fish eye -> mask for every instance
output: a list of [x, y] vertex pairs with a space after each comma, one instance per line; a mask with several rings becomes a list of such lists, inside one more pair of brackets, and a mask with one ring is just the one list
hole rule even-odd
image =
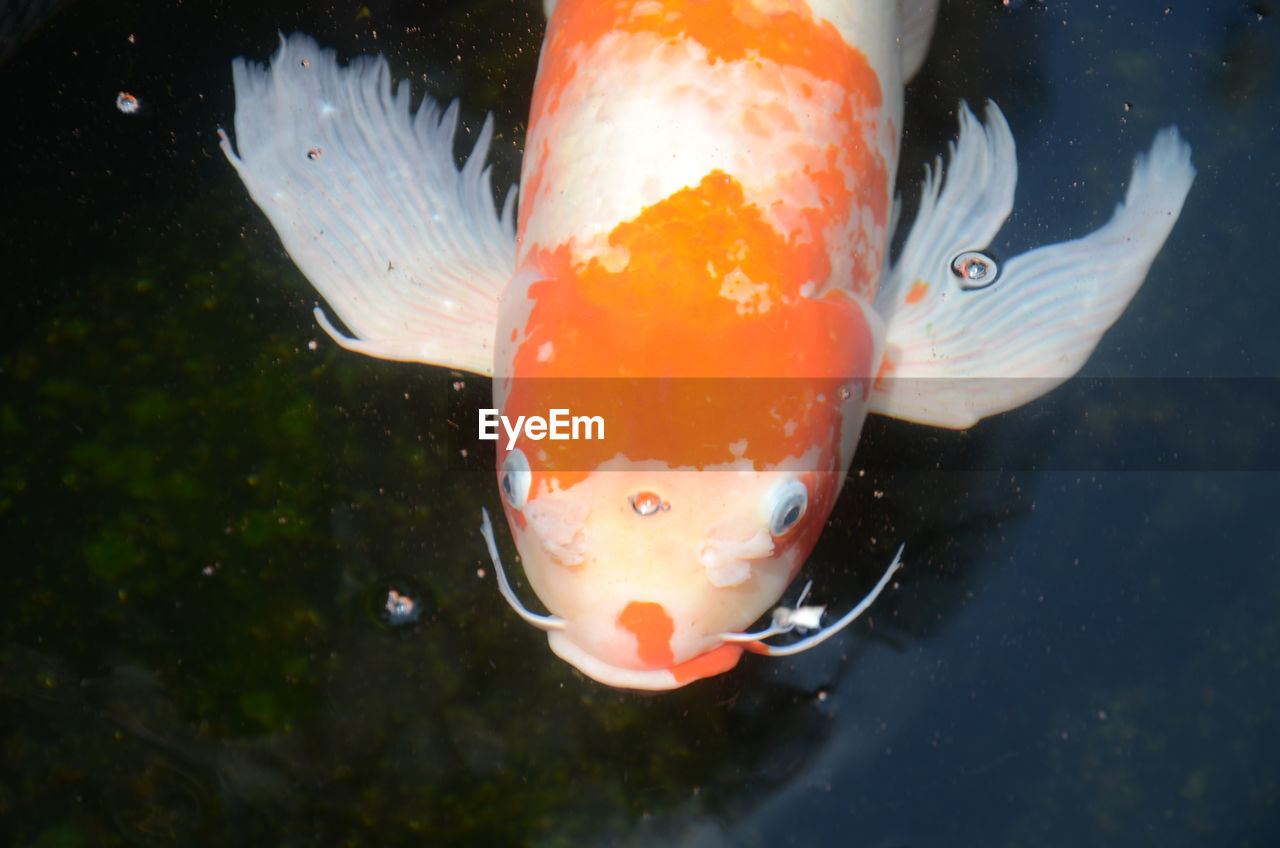
[[976, 290], [988, 287], [996, 281], [999, 271], [998, 265], [993, 258], [980, 251], [968, 251], [959, 254], [953, 258], [951, 265], [952, 272], [956, 277], [961, 288], [965, 290]]
[[499, 477], [499, 487], [506, 503], [514, 509], [521, 510], [526, 503], [531, 483], [531, 468], [523, 451], [517, 448], [509, 452], [504, 461]]
[[774, 536], [781, 536], [792, 530], [799, 522], [806, 512], [808, 496], [807, 487], [799, 480], [793, 478], [785, 481], [769, 490], [764, 502], [765, 511], [769, 516], [769, 532]]

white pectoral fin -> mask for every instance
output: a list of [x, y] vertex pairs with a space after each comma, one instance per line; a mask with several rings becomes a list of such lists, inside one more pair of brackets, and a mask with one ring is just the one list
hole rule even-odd
[[379, 358], [423, 362], [490, 375], [498, 301], [514, 271], [513, 191], [499, 216], [494, 207], [485, 160], [492, 134], [492, 119], [487, 119], [466, 165], [459, 172], [452, 151], [457, 122], [456, 103], [444, 111], [426, 97], [413, 115], [407, 82], [394, 91], [385, 59], [362, 57], [341, 68], [332, 49], [323, 49], [308, 35], [294, 34], [283, 38], [268, 68], [239, 58], [234, 63], [236, 152], [220, 129], [220, 146], [271, 223], [292, 259], [355, 337], [342, 335], [317, 307], [317, 317], [324, 329], [345, 347]]
[[918, 217], [900, 256], [875, 300], [888, 325], [885, 362], [871, 397], [873, 412], [943, 427], [966, 428], [983, 417], [1019, 406], [1049, 391], [1076, 373], [1136, 292], [1177, 219], [1196, 172], [1190, 161], [1190, 148], [1173, 126], [1160, 131], [1148, 153], [1137, 157], [1127, 194], [1109, 222], [1084, 238], [1038, 248], [1003, 262], [990, 286], [983, 280], [964, 280], [951, 269], [957, 255], [986, 248], [1010, 212], [1016, 176], [1013, 138], [997, 106], [988, 104], [985, 127], [963, 107], [959, 140], [953, 150], [945, 186], [940, 185], [940, 171], [926, 175]]

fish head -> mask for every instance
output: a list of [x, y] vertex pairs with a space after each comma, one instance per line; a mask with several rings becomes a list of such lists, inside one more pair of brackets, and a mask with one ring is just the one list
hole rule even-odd
[[[866, 411], [866, 380], [848, 385], [829, 379], [641, 379], [518, 380], [504, 405], [505, 415], [529, 418], [539, 409], [589, 413], [603, 423], [601, 431], [571, 439], [531, 436], [528, 426], [498, 448], [498, 483], [508, 521], [530, 586], [560, 626], [547, 630], [552, 651], [589, 676], [608, 685], [637, 689], [668, 689], [731, 669], [743, 652], [743, 642], [724, 636], [742, 633], [774, 606], [807, 558], [825, 525], [845, 474], [844, 452], [851, 451]], [[561, 415], [559, 430], [572, 431]]]
[[731, 669], [743, 651], [740, 643], [726, 642], [722, 634], [744, 631], [775, 604], [807, 557], [825, 524], [840, 483], [838, 471], [758, 471], [745, 468], [672, 470], [655, 461], [634, 462], [620, 456], [581, 476], [522, 472], [528, 460], [518, 448], [509, 453], [498, 478], [506, 512], [531, 588], [563, 627], [547, 631], [552, 651], [592, 678], [612, 686], [639, 689], [668, 689]]

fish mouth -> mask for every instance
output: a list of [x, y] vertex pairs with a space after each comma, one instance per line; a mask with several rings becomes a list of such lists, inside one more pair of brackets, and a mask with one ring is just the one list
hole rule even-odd
[[721, 674], [735, 666], [745, 650], [741, 644], [725, 643], [685, 661], [666, 667], [644, 669], [614, 665], [582, 649], [565, 630], [548, 631], [548, 643], [554, 653], [587, 676], [603, 684], [618, 688], [652, 691], [670, 690], [682, 687], [696, 680]]

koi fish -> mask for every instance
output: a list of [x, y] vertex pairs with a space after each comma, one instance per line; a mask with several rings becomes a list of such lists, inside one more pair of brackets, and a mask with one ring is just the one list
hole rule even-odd
[[[940, 160], [925, 174], [919, 211], [897, 260], [889, 260], [905, 82], [924, 60], [937, 0], [547, 0], [548, 23], [531, 106], [517, 214], [514, 190], [497, 210], [484, 164], [494, 129], [490, 116], [461, 170], [453, 162], [457, 109], [424, 100], [414, 113], [407, 84], [393, 88], [387, 62], [362, 56], [345, 67], [306, 35], [285, 36], [267, 68], [239, 59], [234, 64], [236, 153], [221, 129], [221, 147], [299, 267], [350, 332], [340, 332], [318, 306], [316, 320], [341, 346], [369, 355], [492, 375], [495, 407], [512, 420], [572, 406], [608, 421], [608, 440], [550, 441], [525, 431], [497, 443], [497, 476], [505, 514], [529, 582], [549, 614], [526, 609], [505, 578], [487, 511], [481, 525], [503, 595], [523, 618], [547, 632], [551, 650], [593, 679], [616, 687], [663, 690], [725, 672], [747, 651], [778, 656], [813, 647], [855, 619], [893, 579], [902, 548], [870, 594], [839, 620], [823, 625], [824, 605], [779, 602], [814, 546], [847, 474], [868, 412], [956, 429], [1027, 402], [1073, 376], [1129, 302], [1173, 227], [1194, 176], [1189, 147], [1171, 126], [1135, 162], [1127, 194], [1109, 222], [1084, 238], [1033, 249], [998, 266], [984, 251], [1011, 212], [1017, 171], [1013, 137], [998, 107], [988, 103], [982, 121], [962, 105], [945, 181]], [[748, 629], [773, 607], [767, 626]]]

